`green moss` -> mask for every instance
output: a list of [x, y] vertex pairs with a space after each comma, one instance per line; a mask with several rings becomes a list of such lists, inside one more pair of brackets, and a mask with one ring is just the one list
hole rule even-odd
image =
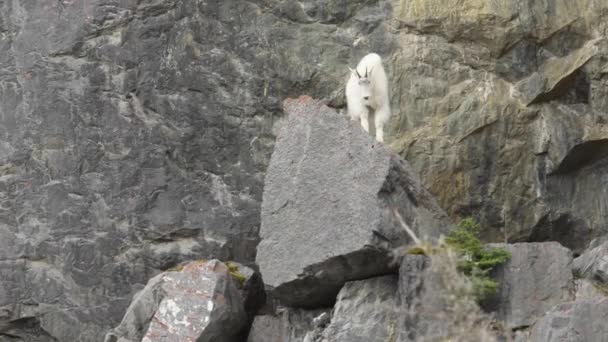
[[434, 254], [441, 253], [445, 251], [445, 247], [435, 245], [426, 241], [422, 241], [419, 245], [406, 249], [403, 253], [407, 255], [422, 255], [429, 256]]
[[0, 176], [6, 175], [13, 174], [17, 173], [17, 169], [13, 164], [9, 163], [9, 164], [0, 165]]
[[413, 248], [409, 248], [405, 253], [405, 254], [414, 255], [426, 255], [426, 253], [424, 249], [420, 247], [411, 247]]
[[167, 271], [172, 272], [172, 271], [175, 272], [180, 272], [184, 269], [184, 265], [176, 265], [176, 266], [168, 268]]
[[229, 270], [229, 272], [238, 282], [241, 287], [244, 286], [245, 280], [246, 282], [246, 276], [239, 272], [239, 266], [236, 264], [232, 262], [227, 262], [226, 264]]
[[458, 265], [459, 270], [465, 274], [472, 282], [474, 294], [478, 302], [484, 301], [496, 292], [498, 288], [498, 283], [491, 278], [489, 274], [493, 268], [508, 261], [510, 257], [509, 252], [501, 248], [489, 248], [484, 246], [479, 239], [480, 226], [471, 218], [465, 218], [458, 224], [456, 229], [452, 230], [446, 237], [446, 243], [460, 254]]

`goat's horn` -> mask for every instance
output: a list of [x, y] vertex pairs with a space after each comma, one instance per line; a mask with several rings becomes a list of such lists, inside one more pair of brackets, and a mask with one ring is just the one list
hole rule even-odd
[[368, 70], [366, 66], [365, 73], [365, 77], [368, 77]]
[[360, 79], [361, 77], [361, 75], [359, 74], [357, 69], [355, 67], [355, 72]]

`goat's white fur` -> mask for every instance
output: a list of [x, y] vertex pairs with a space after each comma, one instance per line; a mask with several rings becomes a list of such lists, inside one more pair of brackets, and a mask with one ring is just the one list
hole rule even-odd
[[377, 54], [371, 53], [363, 57], [355, 69], [350, 69], [350, 77], [346, 85], [346, 94], [348, 114], [352, 120], [360, 120], [362, 126], [365, 131], [369, 133], [369, 116], [370, 110], [374, 111], [374, 122], [376, 130], [376, 140], [380, 142], [384, 142], [384, 133], [383, 128], [390, 118], [391, 114], [388, 90], [388, 81], [382, 64], [381, 57]]

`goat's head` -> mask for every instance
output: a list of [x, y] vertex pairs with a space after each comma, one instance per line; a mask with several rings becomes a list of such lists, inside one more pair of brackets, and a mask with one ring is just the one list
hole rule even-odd
[[358, 69], [350, 69], [354, 76], [356, 76], [358, 80], [358, 84], [360, 89], [361, 100], [365, 105], [369, 105], [371, 100], [371, 80], [370, 80], [372, 69], [366, 69], [364, 74], [359, 73]]

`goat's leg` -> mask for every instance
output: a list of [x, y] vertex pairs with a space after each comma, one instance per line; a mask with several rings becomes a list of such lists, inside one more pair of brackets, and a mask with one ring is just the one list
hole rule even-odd
[[376, 140], [383, 143], [384, 141], [384, 134], [383, 130], [384, 122], [380, 121], [376, 119], [375, 122], [375, 126]]
[[360, 116], [361, 122], [361, 124], [364, 130], [369, 133], [369, 113], [367, 110], [363, 110], [365, 111], [362, 111]]
[[388, 104], [385, 105], [378, 109], [375, 113], [374, 121], [376, 130], [376, 140], [379, 142], [384, 142], [384, 129], [383, 131], [384, 126], [388, 121], [390, 117], [391, 113], [390, 112], [390, 108]]

